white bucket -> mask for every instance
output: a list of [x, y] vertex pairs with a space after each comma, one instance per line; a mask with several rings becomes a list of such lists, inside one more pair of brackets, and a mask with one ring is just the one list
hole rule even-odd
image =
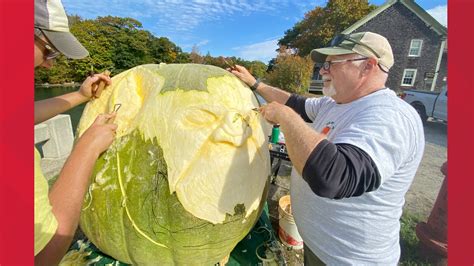
[[291, 204], [290, 197], [291, 196], [287, 195], [280, 198], [278, 212], [279, 210], [279, 229], [278, 231], [279, 237], [283, 244], [294, 249], [299, 249], [303, 248], [303, 241], [301, 237], [298, 232], [295, 222], [291, 213]]

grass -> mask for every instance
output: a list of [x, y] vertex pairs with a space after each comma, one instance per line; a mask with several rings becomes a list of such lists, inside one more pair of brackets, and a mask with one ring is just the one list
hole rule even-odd
[[405, 210], [400, 220], [401, 225], [400, 234], [401, 257], [398, 265], [408, 266], [419, 265], [432, 265], [420, 256], [419, 251], [419, 241], [416, 235], [415, 230], [416, 224], [421, 221], [426, 220], [419, 216], [409, 213]]

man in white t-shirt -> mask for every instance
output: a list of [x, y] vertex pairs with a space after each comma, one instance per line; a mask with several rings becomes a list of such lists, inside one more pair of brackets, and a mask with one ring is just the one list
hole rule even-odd
[[292, 210], [300, 234], [305, 244], [305, 265], [314, 265], [322, 263], [332, 265], [365, 265], [369, 264], [396, 265], [400, 257], [399, 232], [404, 197], [411, 184], [423, 154], [424, 146], [424, 135], [421, 119], [412, 107], [397, 97], [393, 91], [385, 87], [388, 73], [394, 62], [391, 46], [385, 37], [371, 32], [361, 32], [348, 35], [337, 35], [328, 47], [313, 50], [310, 55], [314, 61], [322, 64], [320, 72], [324, 83], [323, 92], [326, 97], [318, 98], [307, 98], [286, 92], [257, 81], [244, 67], [238, 66], [230, 71], [265, 98], [269, 104], [261, 108], [262, 115], [271, 123], [279, 124], [285, 138], [289, 156], [293, 164], [291, 183]]

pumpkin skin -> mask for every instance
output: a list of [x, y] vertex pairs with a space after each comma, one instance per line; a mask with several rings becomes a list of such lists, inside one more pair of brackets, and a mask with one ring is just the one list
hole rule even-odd
[[122, 105], [114, 121], [118, 126], [116, 139], [109, 149], [99, 157], [92, 175], [89, 191], [84, 200], [80, 224], [82, 231], [101, 251], [125, 263], [144, 265], [213, 265], [229, 254], [236, 245], [251, 229], [259, 217], [267, 195], [270, 168], [268, 146], [265, 133], [267, 125], [259, 114], [251, 110], [260, 104], [246, 85], [225, 70], [212, 66], [192, 64], [139, 65], [112, 78], [112, 85], [104, 90], [100, 98], [89, 102], [85, 109], [77, 130], [79, 136], [88, 128], [98, 114], [111, 112], [117, 102]]

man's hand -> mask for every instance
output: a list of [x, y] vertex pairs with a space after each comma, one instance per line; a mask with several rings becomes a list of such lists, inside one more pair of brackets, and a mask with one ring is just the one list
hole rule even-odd
[[114, 139], [117, 125], [112, 123], [115, 117], [115, 113], [99, 115], [92, 124], [79, 139], [65, 163], [56, 181], [49, 192], [49, 199], [52, 207], [52, 211], [58, 223], [58, 228], [51, 239], [41, 252], [35, 256], [35, 265], [58, 265], [71, 244], [75, 232], [78, 225], [84, 196], [87, 190], [92, 172], [98, 156], [110, 146]]
[[262, 115], [269, 123], [274, 124], [281, 124], [285, 121], [283, 121], [284, 117], [285, 116], [289, 115], [293, 110], [287, 106], [279, 103], [277, 102], [272, 102], [269, 104], [265, 105], [259, 109]]
[[111, 78], [107, 75], [102, 73], [100, 74], [95, 74], [86, 78], [84, 82], [82, 84], [79, 90], [79, 94], [86, 98], [88, 100], [94, 97], [98, 98], [102, 92], [102, 88], [100, 88], [101, 81], [102, 82], [107, 86], [111, 84]]
[[256, 80], [245, 67], [238, 65], [234, 65], [236, 66], [232, 69], [230, 68], [226, 69], [240, 79], [250, 87], [251, 86], [256, 82]]
[[99, 115], [89, 128], [83, 134], [78, 141], [77, 145], [83, 145], [93, 150], [97, 157], [103, 152], [111, 145], [115, 138], [116, 133], [117, 125], [113, 123], [116, 114], [114, 112], [110, 114], [103, 114]]

